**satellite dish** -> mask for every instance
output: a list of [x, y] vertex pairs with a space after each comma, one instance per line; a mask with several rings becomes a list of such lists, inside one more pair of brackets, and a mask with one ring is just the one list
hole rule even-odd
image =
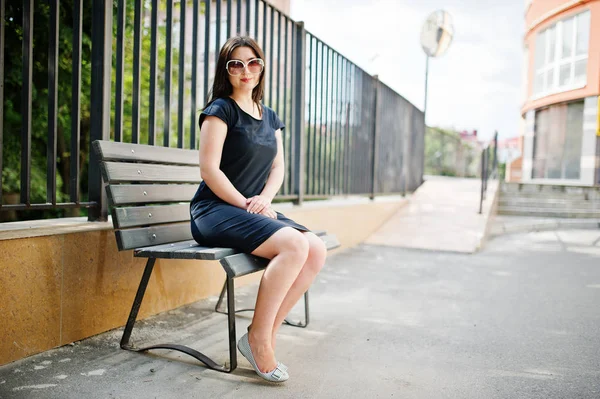
[[454, 32], [451, 15], [447, 12], [443, 10], [437, 10], [429, 15], [423, 25], [421, 33], [421, 44], [424, 51], [428, 57], [438, 57], [444, 54], [448, 48], [452, 40]]

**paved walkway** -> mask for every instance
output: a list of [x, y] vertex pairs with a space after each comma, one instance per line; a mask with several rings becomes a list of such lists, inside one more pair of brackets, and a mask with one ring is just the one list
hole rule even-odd
[[[305, 329], [282, 326], [277, 349], [278, 358], [289, 366], [290, 380], [280, 386], [262, 382], [240, 355], [238, 369], [231, 374], [218, 373], [177, 354], [160, 351], [145, 355], [119, 350], [120, 329], [0, 367], [0, 397], [4, 399], [187, 398], [397, 398], [417, 399], [470, 398], [502, 399], [509, 398], [573, 398], [596, 399], [600, 397], [600, 266], [600, 229], [506, 235], [489, 241], [482, 251], [472, 255], [402, 249], [384, 246], [362, 245], [333, 255], [311, 290], [311, 324]], [[226, 316], [212, 312], [216, 297], [148, 319], [134, 335], [134, 340], [180, 342], [205, 351], [222, 363], [227, 359]], [[253, 286], [239, 290], [240, 305], [248, 305], [254, 300]], [[249, 322], [248, 316], [237, 316], [238, 337]]]
[[484, 203], [482, 215], [478, 213], [480, 196], [481, 183], [479, 179], [466, 179], [447, 177], [427, 176], [424, 183], [410, 199], [410, 204], [402, 208], [383, 226], [374, 234], [366, 240], [365, 244], [381, 245], [397, 247], [469, 253], [474, 253], [482, 246], [491, 213], [493, 200], [497, 190], [498, 182], [489, 180], [487, 197]]

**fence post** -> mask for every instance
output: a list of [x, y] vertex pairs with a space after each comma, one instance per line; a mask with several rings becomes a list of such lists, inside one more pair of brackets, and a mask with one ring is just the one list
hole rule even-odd
[[293, 192], [297, 194], [296, 205], [302, 205], [304, 194], [305, 164], [305, 150], [304, 146], [305, 124], [305, 69], [306, 63], [305, 59], [306, 33], [303, 22], [300, 21], [295, 24], [295, 49], [293, 65], [294, 73], [292, 105], [294, 132], [291, 155], [293, 157], [292, 162], [293, 167], [292, 176]]
[[485, 160], [485, 150], [482, 150], [481, 155], [481, 180], [480, 199], [479, 214], [483, 213], [482, 212], [482, 207], [484, 196], [484, 190]]
[[88, 185], [89, 201], [96, 202], [97, 206], [89, 209], [88, 221], [106, 221], [108, 216], [106, 196], [100, 171], [99, 159], [93, 150], [92, 143], [96, 140], [108, 140], [110, 135], [111, 78], [112, 58], [112, 1], [92, 0], [92, 33], [91, 100], [90, 118], [91, 122], [89, 153], [89, 162]]
[[373, 124], [373, 135], [372, 158], [372, 183], [370, 199], [372, 200], [375, 198], [377, 187], [376, 183], [377, 179], [378, 150], [378, 143], [379, 139], [378, 130], [378, 107], [379, 85], [379, 79], [378, 75], [374, 75], [373, 78], [374, 83], [374, 87]]

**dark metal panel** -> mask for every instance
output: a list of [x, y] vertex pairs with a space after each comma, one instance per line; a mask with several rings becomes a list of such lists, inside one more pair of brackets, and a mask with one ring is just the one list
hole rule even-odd
[[[280, 13], [278, 13], [277, 24], [277, 58], [276, 56], [277, 62], [277, 69], [276, 92], [276, 104], [275, 106], [277, 114], [280, 115], [280, 95], [282, 87], [281, 76], [281, 67], [282, 63], [281, 54], [281, 21], [282, 17]], [[283, 85], [283, 89], [285, 89], [285, 85]]]
[[102, 166], [106, 183], [137, 182], [181, 183], [200, 183], [201, 179], [200, 174], [199, 167], [161, 165], [157, 164], [127, 163], [117, 162], [103, 162]]
[[93, 142], [94, 151], [101, 155], [102, 161], [139, 161], [151, 163], [160, 163], [184, 165], [197, 166], [199, 163], [198, 152], [194, 150], [160, 147], [140, 144], [120, 143], [113, 142], [106, 140]]
[[166, 12], [166, 58], [164, 75], [165, 73], [164, 102], [164, 116], [163, 139], [163, 147], [170, 147], [170, 130], [171, 124], [170, 120], [171, 108], [170, 110], [171, 94], [172, 68], [172, 49], [173, 45], [172, 41], [173, 3], [172, 1], [167, 1]]
[[58, 75], [59, 71], [58, 66], [59, 30], [59, 17], [60, 1], [49, 2], [50, 11], [49, 20], [49, 37], [48, 60], [48, 127], [47, 150], [47, 175], [46, 202], [56, 205], [56, 166], [57, 144], [57, 126], [58, 104]]
[[[250, 36], [250, 24], [251, 18], [250, 20], [251, 10], [251, 0], [246, 0], [245, 15], [245, 30], [244, 34]], [[241, 3], [242, 0], [236, 0]]]
[[313, 102], [312, 101], [312, 87], [313, 77], [312, 79], [314, 68], [312, 63], [313, 61], [313, 36], [307, 33], [308, 41], [308, 70], [309, 70], [307, 82], [308, 93], [307, 114], [308, 125], [306, 128], [307, 144], [305, 170], [304, 169], [305, 177], [305, 193], [310, 194], [312, 193], [310, 185], [311, 179], [310, 169], [311, 165], [310, 159], [312, 138], [311, 135], [311, 119]]
[[[283, 118], [282, 120], [286, 127], [286, 131], [282, 136], [283, 140], [284, 154], [286, 154], [286, 145], [289, 141], [287, 138], [291, 131], [291, 124], [288, 120], [288, 96], [291, 96], [291, 90], [287, 90], [288, 86], [288, 68], [290, 68], [291, 62], [291, 57], [288, 52], [288, 31], [290, 23], [286, 19], [285, 26], [285, 34], [284, 57], [285, 58], [283, 86], [284, 90]], [[290, 191], [288, 187], [289, 174], [286, 169], [283, 186], [281, 190], [283, 194], [289, 194]], [[288, 162], [288, 158], [285, 158], [286, 166]]]
[[262, 41], [261, 48], [263, 49], [263, 53], [266, 49], [266, 48], [267, 42], [266, 44], [267, 36], [267, 8], [268, 8], [266, 0], [262, 0], [262, 31]]
[[140, 88], [141, 84], [140, 80], [141, 72], [141, 32], [142, 26], [141, 22], [142, 18], [142, 0], [135, 0], [134, 11], [134, 25], [133, 32], [134, 36], [133, 63], [132, 117], [132, 143], [139, 143], [140, 127]]
[[148, 142], [149, 145], [155, 145], [156, 141], [157, 125], [156, 117], [157, 101], [156, 93], [157, 85], [157, 69], [158, 55], [157, 42], [158, 38], [157, 34], [158, 30], [158, 9], [159, 7], [158, 0], [152, 0], [151, 21], [151, 38], [150, 61], [150, 82], [149, 105], [149, 118], [148, 125], [149, 123]]
[[185, 57], [186, 49], [185, 45], [186, 41], [186, 1], [180, 1], [180, 27], [179, 50], [178, 88], [178, 115], [177, 119], [178, 123], [177, 132], [178, 136], [177, 143], [177, 148], [183, 148], [184, 130], [184, 115], [185, 77]]
[[254, 38], [258, 43], [258, 37], [259, 17], [259, 0], [255, 0], [255, 4], [254, 11], [255, 11], [254, 16]]
[[162, 185], [156, 184], [119, 184], [117, 185], [111, 185], [107, 187], [108, 197], [112, 206], [120, 206], [128, 204], [133, 204], [156, 203], [167, 202], [190, 201], [193, 197], [198, 188], [198, 184], [166, 184]]
[[372, 139], [372, 179], [371, 194], [370, 198], [374, 199], [377, 188], [377, 170], [378, 146], [377, 148], [379, 131], [378, 130], [378, 108], [379, 80], [377, 75], [373, 76], [374, 86], [375, 93], [373, 103]]
[[[70, 201], [77, 203], [80, 199], [79, 191], [80, 155], [80, 138], [81, 100], [81, 63], [82, 59], [81, 55], [82, 43], [82, 4], [83, 0], [73, 0], [73, 17], [72, 72], [72, 87], [71, 110], [71, 143], [70, 166], [70, 181], [69, 185], [70, 191]], [[0, 149], [2, 147], [0, 142]]]
[[190, 221], [190, 207], [189, 203], [183, 203], [179, 204], [168, 205], [146, 206], [112, 208], [113, 224], [115, 228], [125, 228], [179, 222]]

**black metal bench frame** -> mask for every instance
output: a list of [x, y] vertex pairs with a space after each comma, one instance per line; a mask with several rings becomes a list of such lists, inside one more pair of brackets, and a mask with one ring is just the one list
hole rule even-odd
[[[101, 169], [106, 188], [117, 244], [119, 251], [134, 249], [134, 257], [148, 258], [124, 331], [120, 344], [123, 349], [139, 352], [155, 349], [165, 349], [178, 351], [193, 357], [211, 369], [223, 372], [232, 372], [237, 366], [235, 313], [254, 310], [252, 309], [235, 310], [234, 278], [264, 270], [269, 260], [240, 252], [232, 248], [213, 248], [200, 246], [192, 239], [189, 216], [189, 201], [201, 180], [198, 162], [198, 151], [97, 140], [92, 144], [101, 161]], [[183, 345], [175, 344], [158, 344], [139, 348], [130, 342], [131, 335], [156, 259], [183, 259], [218, 260], [226, 272], [226, 279], [215, 308], [217, 312], [227, 314], [228, 321], [229, 367], [219, 364], [201, 352]], [[317, 232], [329, 250], [338, 247], [339, 243], [335, 237], [324, 232]], [[287, 324], [298, 327], [306, 327], [309, 322], [308, 292], [304, 295], [305, 322], [293, 323], [286, 320]], [[227, 292], [227, 311], [219, 310]]]

